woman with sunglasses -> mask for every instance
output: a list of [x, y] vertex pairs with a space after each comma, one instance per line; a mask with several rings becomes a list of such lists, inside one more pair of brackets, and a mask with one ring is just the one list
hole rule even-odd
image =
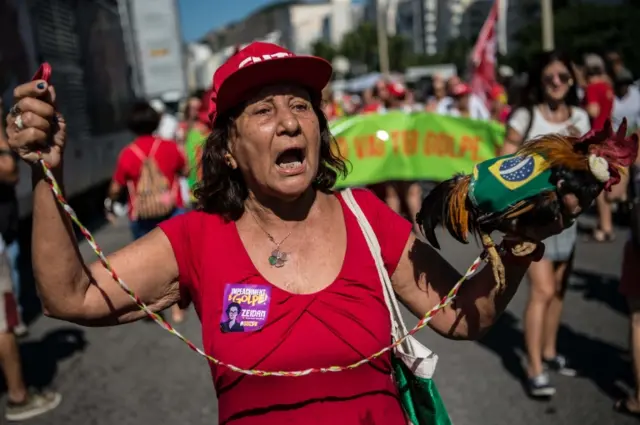
[[[566, 358], [557, 353], [556, 346], [564, 295], [571, 268], [577, 235], [576, 223], [558, 235], [545, 239], [546, 250], [543, 260], [531, 265], [528, 274], [531, 283], [529, 297], [525, 312], [525, 341], [528, 357], [528, 389], [531, 396], [538, 397], [548, 397], [555, 394], [555, 389], [552, 385], [546, 370], [551, 369], [567, 376], [575, 376], [576, 371], [568, 367]], [[587, 133], [590, 129], [589, 117], [585, 110], [579, 108], [574, 75], [569, 59], [563, 54], [558, 52], [547, 52], [542, 54], [531, 68], [527, 85], [522, 97], [522, 104], [515, 108], [507, 124], [507, 134], [502, 154], [513, 154], [523, 142], [544, 134], [562, 132], [580, 135]]]

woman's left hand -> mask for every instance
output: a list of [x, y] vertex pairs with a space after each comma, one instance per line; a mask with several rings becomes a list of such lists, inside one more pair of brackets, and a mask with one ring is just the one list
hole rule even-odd
[[538, 242], [560, 233], [574, 223], [575, 219], [570, 219], [569, 216], [575, 216], [582, 212], [579, 200], [574, 194], [567, 193], [561, 196], [560, 201], [562, 202], [564, 211], [568, 213], [567, 215], [559, 214], [553, 222], [539, 225], [520, 226], [517, 219], [509, 220], [507, 227], [503, 229], [506, 235], [509, 239]]

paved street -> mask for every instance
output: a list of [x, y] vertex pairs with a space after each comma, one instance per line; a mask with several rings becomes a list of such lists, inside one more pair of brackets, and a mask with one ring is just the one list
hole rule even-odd
[[[619, 233], [618, 241], [601, 245], [581, 242], [577, 254], [576, 270], [567, 299], [563, 325], [560, 334], [561, 348], [582, 370], [585, 376], [578, 378], [554, 377], [559, 392], [552, 402], [532, 401], [526, 397], [521, 386], [522, 324], [521, 319], [527, 287], [524, 283], [509, 309], [489, 335], [480, 343], [447, 341], [425, 329], [418, 337], [441, 356], [436, 379], [455, 425], [559, 424], [574, 425], [622, 425], [638, 423], [612, 412], [613, 401], [630, 387], [630, 366], [626, 348], [627, 325], [623, 302], [616, 291], [622, 240]], [[145, 322], [116, 328], [86, 329], [40, 317], [32, 324], [30, 336], [22, 342], [26, 366], [32, 383], [52, 383], [65, 397], [59, 410], [30, 422], [34, 425], [132, 425], [215, 424], [217, 406], [206, 363], [180, 342], [153, 323]], [[101, 228], [96, 234], [96, 239], [106, 251], [113, 251], [128, 241], [129, 235], [125, 224]], [[445, 240], [443, 254], [462, 270], [467, 267], [479, 251], [474, 247], [464, 247]], [[196, 315], [190, 310], [187, 321], [177, 328], [195, 341], [200, 341]], [[91, 249], [84, 243], [83, 254], [90, 259]]]

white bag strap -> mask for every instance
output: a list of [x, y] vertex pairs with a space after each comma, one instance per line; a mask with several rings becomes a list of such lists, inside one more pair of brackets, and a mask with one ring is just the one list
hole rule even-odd
[[[374, 259], [383, 288], [383, 293], [387, 307], [390, 313], [392, 326], [392, 334], [395, 340], [399, 339], [407, 333], [407, 329], [403, 319], [401, 313], [391, 282], [382, 258], [379, 242], [369, 222], [354, 197], [351, 189], [348, 188], [342, 191], [343, 198], [349, 208], [356, 218], [364, 235], [372, 255]], [[403, 344], [403, 346], [410, 347], [410, 344]]]

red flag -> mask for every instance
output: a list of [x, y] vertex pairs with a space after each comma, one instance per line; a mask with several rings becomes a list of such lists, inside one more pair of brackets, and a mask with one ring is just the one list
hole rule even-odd
[[472, 71], [471, 86], [474, 94], [480, 97], [488, 107], [488, 100], [493, 87], [496, 83], [496, 62], [497, 40], [498, 9], [500, 0], [495, 0], [487, 18], [480, 32], [472, 53]]

